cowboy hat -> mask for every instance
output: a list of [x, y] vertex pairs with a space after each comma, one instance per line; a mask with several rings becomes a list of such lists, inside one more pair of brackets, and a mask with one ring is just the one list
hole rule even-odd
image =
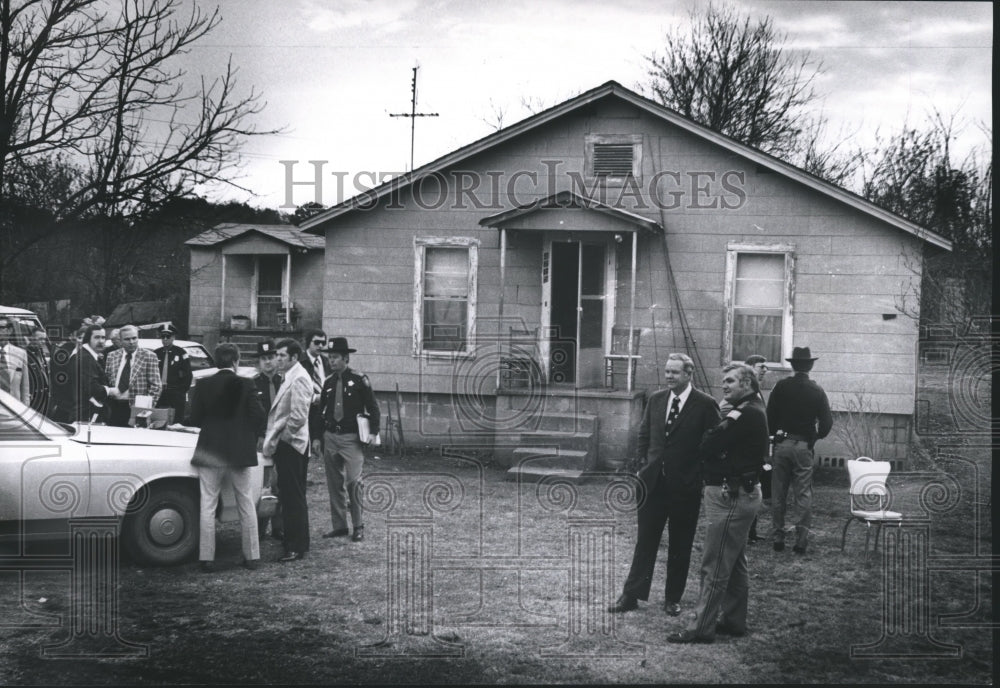
[[326, 351], [330, 353], [338, 353], [343, 354], [356, 352], [357, 350], [348, 346], [348, 340], [344, 337], [335, 337], [330, 340]]
[[792, 358], [786, 358], [785, 360], [790, 362], [803, 361], [814, 361], [819, 359], [811, 356], [811, 352], [809, 347], [793, 347]]

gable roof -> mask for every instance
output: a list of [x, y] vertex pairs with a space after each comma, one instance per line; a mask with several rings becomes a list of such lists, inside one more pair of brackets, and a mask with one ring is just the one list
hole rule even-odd
[[198, 246], [214, 246], [241, 236], [249, 232], [258, 232], [290, 246], [309, 250], [325, 248], [325, 239], [321, 237], [306, 233], [292, 225], [269, 224], [221, 223], [186, 241], [185, 245]]
[[605, 204], [594, 199], [587, 198], [572, 191], [564, 190], [545, 198], [481, 219], [479, 225], [490, 227], [499, 227], [515, 219], [520, 218], [542, 211], [553, 209], [590, 209], [605, 214], [650, 232], [657, 233], [662, 229], [659, 223], [634, 213]]
[[953, 245], [948, 239], [881, 207], [854, 193], [822, 179], [771, 155], [746, 145], [697, 123], [671, 109], [642, 96], [614, 81], [610, 81], [504, 129], [498, 131], [402, 175], [344, 201], [307, 219], [300, 225], [300, 229], [311, 234], [319, 234], [324, 223], [357, 209], [370, 209], [375, 202], [445, 168], [452, 166], [599, 100], [612, 96], [625, 101], [688, 132], [775, 172], [936, 246], [950, 251]]

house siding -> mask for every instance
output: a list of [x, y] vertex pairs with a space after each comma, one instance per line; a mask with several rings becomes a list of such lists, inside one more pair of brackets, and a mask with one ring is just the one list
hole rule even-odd
[[[908, 283], [920, 277], [911, 270], [922, 246], [919, 239], [781, 175], [759, 172], [756, 164], [623, 102], [604, 100], [589, 105], [464, 160], [461, 169], [476, 172], [483, 183], [474, 190], [460, 191], [451, 170], [443, 170], [445, 185], [433, 178], [378, 202], [377, 208], [348, 213], [325, 224], [326, 258], [323, 297], [323, 328], [349, 336], [361, 369], [370, 374], [376, 389], [391, 389], [396, 383], [405, 394], [452, 395], [455, 372], [488, 380], [495, 372], [469, 363], [470, 358], [432, 359], [412, 355], [414, 237], [467, 237], [479, 240], [478, 344], [485, 349], [495, 345], [499, 299], [499, 232], [478, 224], [485, 217], [574, 187], [568, 173], [583, 175], [585, 136], [589, 134], [642, 134], [643, 168], [639, 199], [629, 196], [630, 189], [608, 189], [605, 200], [613, 204], [621, 196], [621, 207], [663, 225], [678, 297], [708, 380], [709, 393], [719, 399], [719, 371], [725, 360], [724, 346], [726, 253], [729, 242], [792, 244], [795, 258], [793, 313], [795, 345], [809, 345], [818, 357], [812, 376], [827, 390], [835, 411], [844, 409], [845, 398], [864, 388], [885, 414], [913, 413], [918, 323], [902, 315], [889, 319]], [[670, 291], [662, 237], [639, 231], [634, 327], [642, 328], [636, 386], [650, 391], [661, 384], [663, 364], [671, 351], [687, 351], [674, 296]], [[503, 292], [504, 320], [521, 318], [531, 329], [537, 326], [540, 311], [541, 237], [538, 233], [509, 232]], [[617, 245], [616, 325], [628, 325], [631, 251], [629, 236]], [[672, 202], [671, 192], [683, 194], [674, 207], [658, 211], [648, 195], [650, 179], [663, 170], [678, 174], [680, 179], [661, 177], [660, 200]], [[589, 224], [606, 216], [579, 210], [551, 214], [568, 221], [583, 214]], [[444, 404], [437, 403], [438, 427], [454, 431]], [[767, 389], [790, 370], [774, 370], [767, 378]], [[487, 173], [503, 171], [498, 195]], [[606, 227], [613, 231], [616, 221], [607, 218]], [[465, 381], [462, 388], [477, 388], [473, 381]]]

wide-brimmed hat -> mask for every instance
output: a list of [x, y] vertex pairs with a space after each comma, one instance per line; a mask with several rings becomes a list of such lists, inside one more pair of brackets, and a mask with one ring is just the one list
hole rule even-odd
[[265, 339], [258, 342], [257, 347], [257, 352], [258, 356], [268, 356], [276, 354], [275, 343], [273, 339]]
[[802, 362], [819, 360], [817, 359], [819, 358], [811, 356], [811, 352], [809, 347], [793, 347], [792, 357], [784, 359], [787, 361], [792, 362]]
[[355, 349], [349, 347], [347, 338], [343, 337], [334, 337], [330, 340], [326, 350], [327, 352], [332, 353], [348, 354], [358, 351]]

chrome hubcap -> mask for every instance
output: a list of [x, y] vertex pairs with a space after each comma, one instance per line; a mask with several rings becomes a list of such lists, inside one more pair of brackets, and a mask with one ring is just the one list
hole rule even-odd
[[165, 507], [155, 512], [151, 517], [149, 523], [149, 530], [152, 541], [160, 546], [169, 546], [175, 544], [181, 537], [184, 531], [184, 524], [182, 514], [172, 507]]

